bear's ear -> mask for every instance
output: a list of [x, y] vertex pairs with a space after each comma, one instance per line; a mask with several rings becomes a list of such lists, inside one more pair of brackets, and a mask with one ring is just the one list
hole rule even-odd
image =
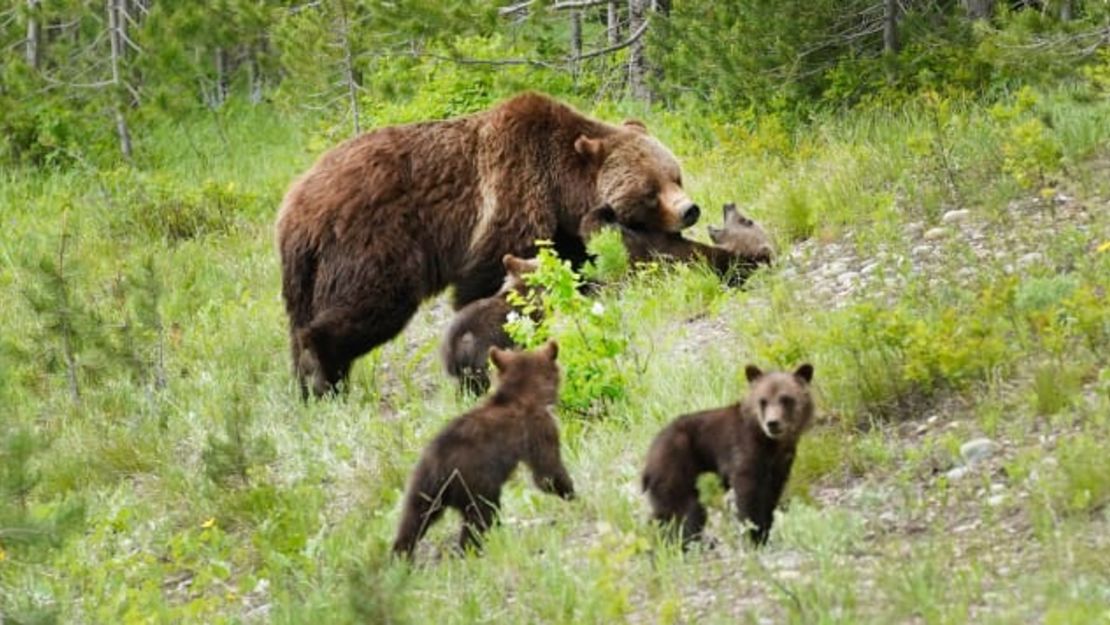
[[549, 360], [554, 361], [557, 359], [558, 351], [558, 346], [557, 342], [553, 338], [544, 345], [543, 352]]
[[707, 225], [707, 231], [709, 236], [711, 240], [714, 244], [720, 244], [720, 239], [723, 234], [723, 230], [719, 228], [712, 225]]
[[812, 381], [814, 370], [813, 365], [806, 363], [800, 366], [795, 370], [794, 375], [808, 384]]
[[511, 352], [500, 349], [495, 346], [490, 348], [489, 355], [490, 360], [498, 370], [503, 372], [508, 365], [512, 357]]
[[737, 214], [735, 203], [725, 203], [722, 208], [722, 217], [723, 221], [727, 223], [730, 219]]
[[749, 383], [755, 382], [758, 379], [763, 376], [763, 372], [756, 366], [752, 364], [746, 365], [745, 372], [746, 378]]
[[580, 155], [584, 156], [595, 162], [600, 162], [603, 160], [604, 146], [602, 140], [588, 137], [585, 135], [581, 135], [575, 140], [574, 147], [575, 151]]
[[648, 134], [648, 130], [645, 124], [641, 121], [637, 119], [629, 119], [624, 121], [622, 125], [627, 129], [642, 133], [643, 134]]
[[528, 262], [526, 259], [520, 258], [511, 254], [505, 254], [502, 259], [503, 265], [507, 272], [508, 273], [518, 276], [528, 273]]

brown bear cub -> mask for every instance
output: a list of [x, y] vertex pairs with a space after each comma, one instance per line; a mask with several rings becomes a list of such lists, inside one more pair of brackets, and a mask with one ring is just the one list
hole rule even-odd
[[411, 556], [416, 544], [430, 526], [440, 518], [447, 507], [461, 512], [463, 520], [459, 541], [460, 548], [478, 547], [481, 535], [495, 523], [499, 511], [501, 488], [521, 460], [530, 468], [535, 484], [542, 490], [569, 500], [574, 498], [573, 484], [561, 459], [559, 435], [552, 408], [557, 399], [560, 374], [556, 361], [557, 344], [550, 340], [545, 346], [532, 352], [514, 352], [491, 348], [490, 358], [499, 372], [496, 392], [483, 403], [449, 423], [426, 448], [411, 478], [404, 502], [401, 521], [393, 547], [395, 553]]
[[640, 230], [619, 222], [615, 212], [610, 206], [602, 206], [593, 210], [582, 219], [579, 229], [581, 237], [587, 241], [598, 231], [607, 227], [618, 227], [631, 262], [649, 261], [658, 257], [668, 257], [682, 262], [699, 258], [704, 259], [719, 275], [731, 277], [734, 283], [742, 283], [759, 265], [772, 263], [773, 250], [769, 236], [761, 226], [738, 211], [733, 203], [728, 203], [723, 206], [723, 227], [708, 226], [708, 232], [714, 245], [710, 246], [684, 237], [679, 233], [670, 233]]
[[725, 487], [734, 490], [738, 519], [754, 524], [748, 535], [756, 545], [765, 543], [769, 535], [774, 512], [790, 473], [800, 435], [810, 426], [814, 411], [809, 389], [813, 374], [813, 365], [803, 364], [793, 372], [763, 372], [752, 364], [745, 369], [751, 390], [742, 402], [727, 407], [680, 416], [661, 431], [651, 444], [642, 478], [642, 487], [648, 495], [656, 521], [681, 534], [684, 546], [699, 538], [707, 518], [704, 506], [700, 503], [696, 483], [699, 474], [710, 472], [717, 474]]
[[507, 253], [502, 260], [507, 275], [501, 289], [493, 296], [477, 300], [465, 306], [456, 314], [447, 331], [443, 346], [443, 358], [448, 374], [458, 379], [462, 390], [478, 395], [485, 393], [489, 387], [488, 359], [491, 347], [506, 349], [516, 345], [503, 327], [514, 307], [508, 302], [510, 293], [527, 294], [528, 290], [523, 277], [539, 268], [536, 259], [522, 259]]

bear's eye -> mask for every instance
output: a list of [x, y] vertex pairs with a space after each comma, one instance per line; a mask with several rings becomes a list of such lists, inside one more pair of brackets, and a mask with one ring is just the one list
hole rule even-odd
[[760, 402], [760, 406], [761, 410], [765, 410], [767, 406], [768, 402], [765, 398], [761, 398], [759, 404]]
[[789, 410], [793, 408], [795, 403], [795, 398], [788, 396], [784, 396], [780, 398], [781, 405], [782, 403], [783, 408]]

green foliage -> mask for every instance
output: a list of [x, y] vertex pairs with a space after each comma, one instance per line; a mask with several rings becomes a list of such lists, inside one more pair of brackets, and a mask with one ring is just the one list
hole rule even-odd
[[[511, 317], [505, 327], [514, 341], [526, 348], [535, 348], [551, 338], [557, 339], [560, 347], [559, 360], [563, 373], [560, 402], [564, 409], [583, 415], [597, 414], [604, 404], [624, 397], [628, 381], [624, 363], [620, 359], [629, 343], [622, 330], [623, 324], [620, 309], [586, 298], [580, 291], [581, 281], [568, 262], [560, 260], [551, 245], [542, 245], [537, 256], [539, 268], [525, 277], [526, 283], [532, 288], [530, 301], [523, 301], [516, 295], [510, 296], [510, 301], [522, 312]], [[537, 324], [533, 316], [541, 318]]]
[[40, 473], [35, 464], [49, 448], [48, 442], [31, 428], [8, 424], [0, 433], [0, 567], [7, 557], [37, 558], [34, 548], [42, 546], [57, 549], [65, 536], [79, 529], [84, 521], [85, 508], [83, 503], [75, 498], [44, 505], [33, 504], [33, 494], [40, 481]]
[[593, 261], [585, 265], [582, 272], [585, 277], [603, 284], [617, 282], [628, 274], [630, 267], [630, 262], [628, 252], [624, 245], [619, 229], [615, 228], [606, 228], [594, 235], [587, 244], [587, 251], [594, 256]]
[[219, 486], [227, 486], [237, 483], [245, 485], [249, 483], [252, 472], [258, 468], [274, 461], [276, 452], [273, 442], [268, 435], [251, 432], [251, 410], [244, 399], [236, 396], [231, 403], [231, 409], [223, 415], [223, 435], [210, 433], [201, 456], [206, 476]]

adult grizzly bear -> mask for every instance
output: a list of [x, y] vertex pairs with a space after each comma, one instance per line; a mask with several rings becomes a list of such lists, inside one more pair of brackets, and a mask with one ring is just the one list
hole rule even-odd
[[304, 391], [325, 394], [346, 378], [353, 360], [401, 332], [422, 301], [453, 284], [455, 308], [498, 291], [503, 276], [502, 255], [534, 256], [536, 238], [553, 240], [560, 255], [581, 262], [586, 254], [578, 231], [579, 221], [590, 210], [607, 202], [623, 224], [646, 230], [677, 232], [697, 221], [700, 211], [683, 190], [680, 166], [671, 152], [634, 120], [618, 126], [592, 119], [544, 95], [529, 93], [512, 98], [483, 112], [448, 120], [380, 128], [343, 143], [323, 155], [286, 193], [277, 222], [277, 242], [282, 261], [283, 296], [289, 318], [294, 369]]

